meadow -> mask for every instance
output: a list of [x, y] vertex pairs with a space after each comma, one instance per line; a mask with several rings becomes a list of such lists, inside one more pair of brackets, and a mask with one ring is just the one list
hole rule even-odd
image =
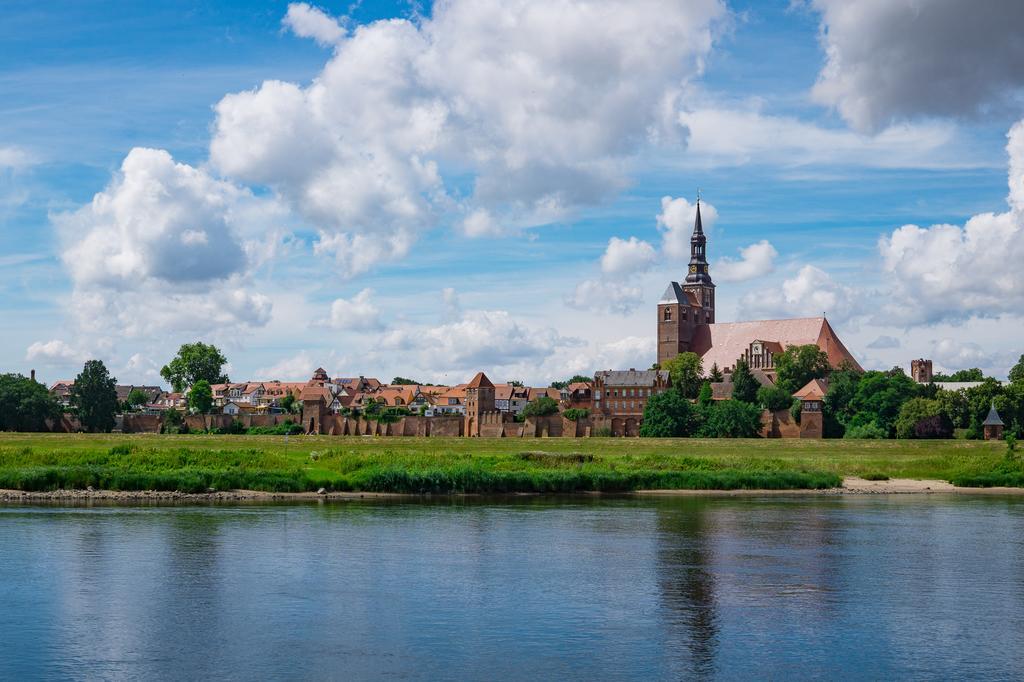
[[243, 489], [277, 492], [328, 490], [411, 493], [620, 492], [643, 489], [818, 489], [839, 486], [842, 477], [940, 479], [967, 486], [1024, 485], [1024, 468], [1019, 458], [1007, 457], [1005, 443], [954, 440], [940, 441], [661, 439], [443, 439], [304, 436], [64, 434], [0, 433], [0, 488], [33, 491], [92, 488], [111, 490], [178, 490], [184, 492]]

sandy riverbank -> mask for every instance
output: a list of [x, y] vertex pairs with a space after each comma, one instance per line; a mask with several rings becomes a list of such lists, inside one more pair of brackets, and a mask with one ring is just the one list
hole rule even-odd
[[[201, 503], [259, 501], [311, 501], [315, 500], [342, 501], [381, 499], [416, 499], [424, 496], [398, 493], [350, 492], [329, 492], [277, 493], [247, 490], [220, 491], [207, 493], [187, 493], [164, 491], [63, 490], [39, 492], [29, 492], [14, 490], [0, 490], [0, 502], [75, 502], [80, 501]], [[855, 477], [845, 477], [843, 487], [817, 490], [798, 489], [791, 490], [641, 490], [631, 494], [646, 496], [807, 496], [897, 494], [1024, 495], [1024, 488], [993, 487], [989, 488], [959, 487], [942, 480], [892, 479], [884, 481], [872, 481]], [[536, 492], [515, 494], [537, 496]]]

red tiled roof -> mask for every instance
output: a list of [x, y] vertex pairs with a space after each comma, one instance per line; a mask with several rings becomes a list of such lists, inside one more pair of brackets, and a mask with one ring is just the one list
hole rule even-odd
[[482, 387], [493, 388], [494, 384], [489, 380], [483, 372], [478, 372], [471, 381], [467, 384], [467, 388], [480, 388]]
[[813, 379], [798, 391], [792, 395], [796, 398], [803, 400], [823, 400], [827, 391], [827, 385], [821, 379]]
[[777, 342], [783, 348], [793, 345], [814, 344], [826, 352], [833, 367], [837, 367], [844, 361], [849, 361], [856, 369], [861, 369], [856, 360], [839, 339], [825, 317], [815, 318], [799, 318], [783, 320], [769, 320], [701, 325], [695, 329], [693, 350], [702, 356], [704, 368], [708, 371], [714, 363], [722, 370], [733, 367], [754, 340]]

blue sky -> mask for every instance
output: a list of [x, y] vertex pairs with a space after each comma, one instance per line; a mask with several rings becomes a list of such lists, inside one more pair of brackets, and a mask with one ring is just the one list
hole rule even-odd
[[151, 382], [180, 343], [203, 338], [226, 348], [233, 378], [303, 378], [319, 364], [335, 375], [368, 374], [461, 382], [477, 370], [538, 383], [578, 372], [653, 362], [653, 305], [669, 279], [682, 278], [684, 262], [670, 244], [688, 232], [697, 187], [711, 209], [709, 256], [719, 285], [719, 321], [827, 314], [856, 355], [869, 367], [889, 367], [923, 355], [946, 369], [978, 365], [1001, 377], [1024, 350], [1024, 285], [1014, 268], [1024, 254], [1023, 201], [1008, 204], [1009, 156], [1024, 159], [1024, 135], [1006, 137], [1021, 115], [1023, 76], [1013, 28], [1021, 8], [998, 1], [963, 21], [953, 1], [921, 9], [908, 0], [842, 11], [839, 2], [600, 2], [453, 2], [442, 5], [390, 3], [7, 2], [0, 13], [0, 295], [2, 371], [37, 369], [44, 381], [73, 375], [86, 357], [102, 357], [122, 382]]

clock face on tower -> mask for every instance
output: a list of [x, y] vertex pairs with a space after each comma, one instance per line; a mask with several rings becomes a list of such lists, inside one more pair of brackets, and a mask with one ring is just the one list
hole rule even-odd
[[691, 265], [689, 268], [690, 273], [696, 273], [697, 271], [697, 266], [695, 265]]

